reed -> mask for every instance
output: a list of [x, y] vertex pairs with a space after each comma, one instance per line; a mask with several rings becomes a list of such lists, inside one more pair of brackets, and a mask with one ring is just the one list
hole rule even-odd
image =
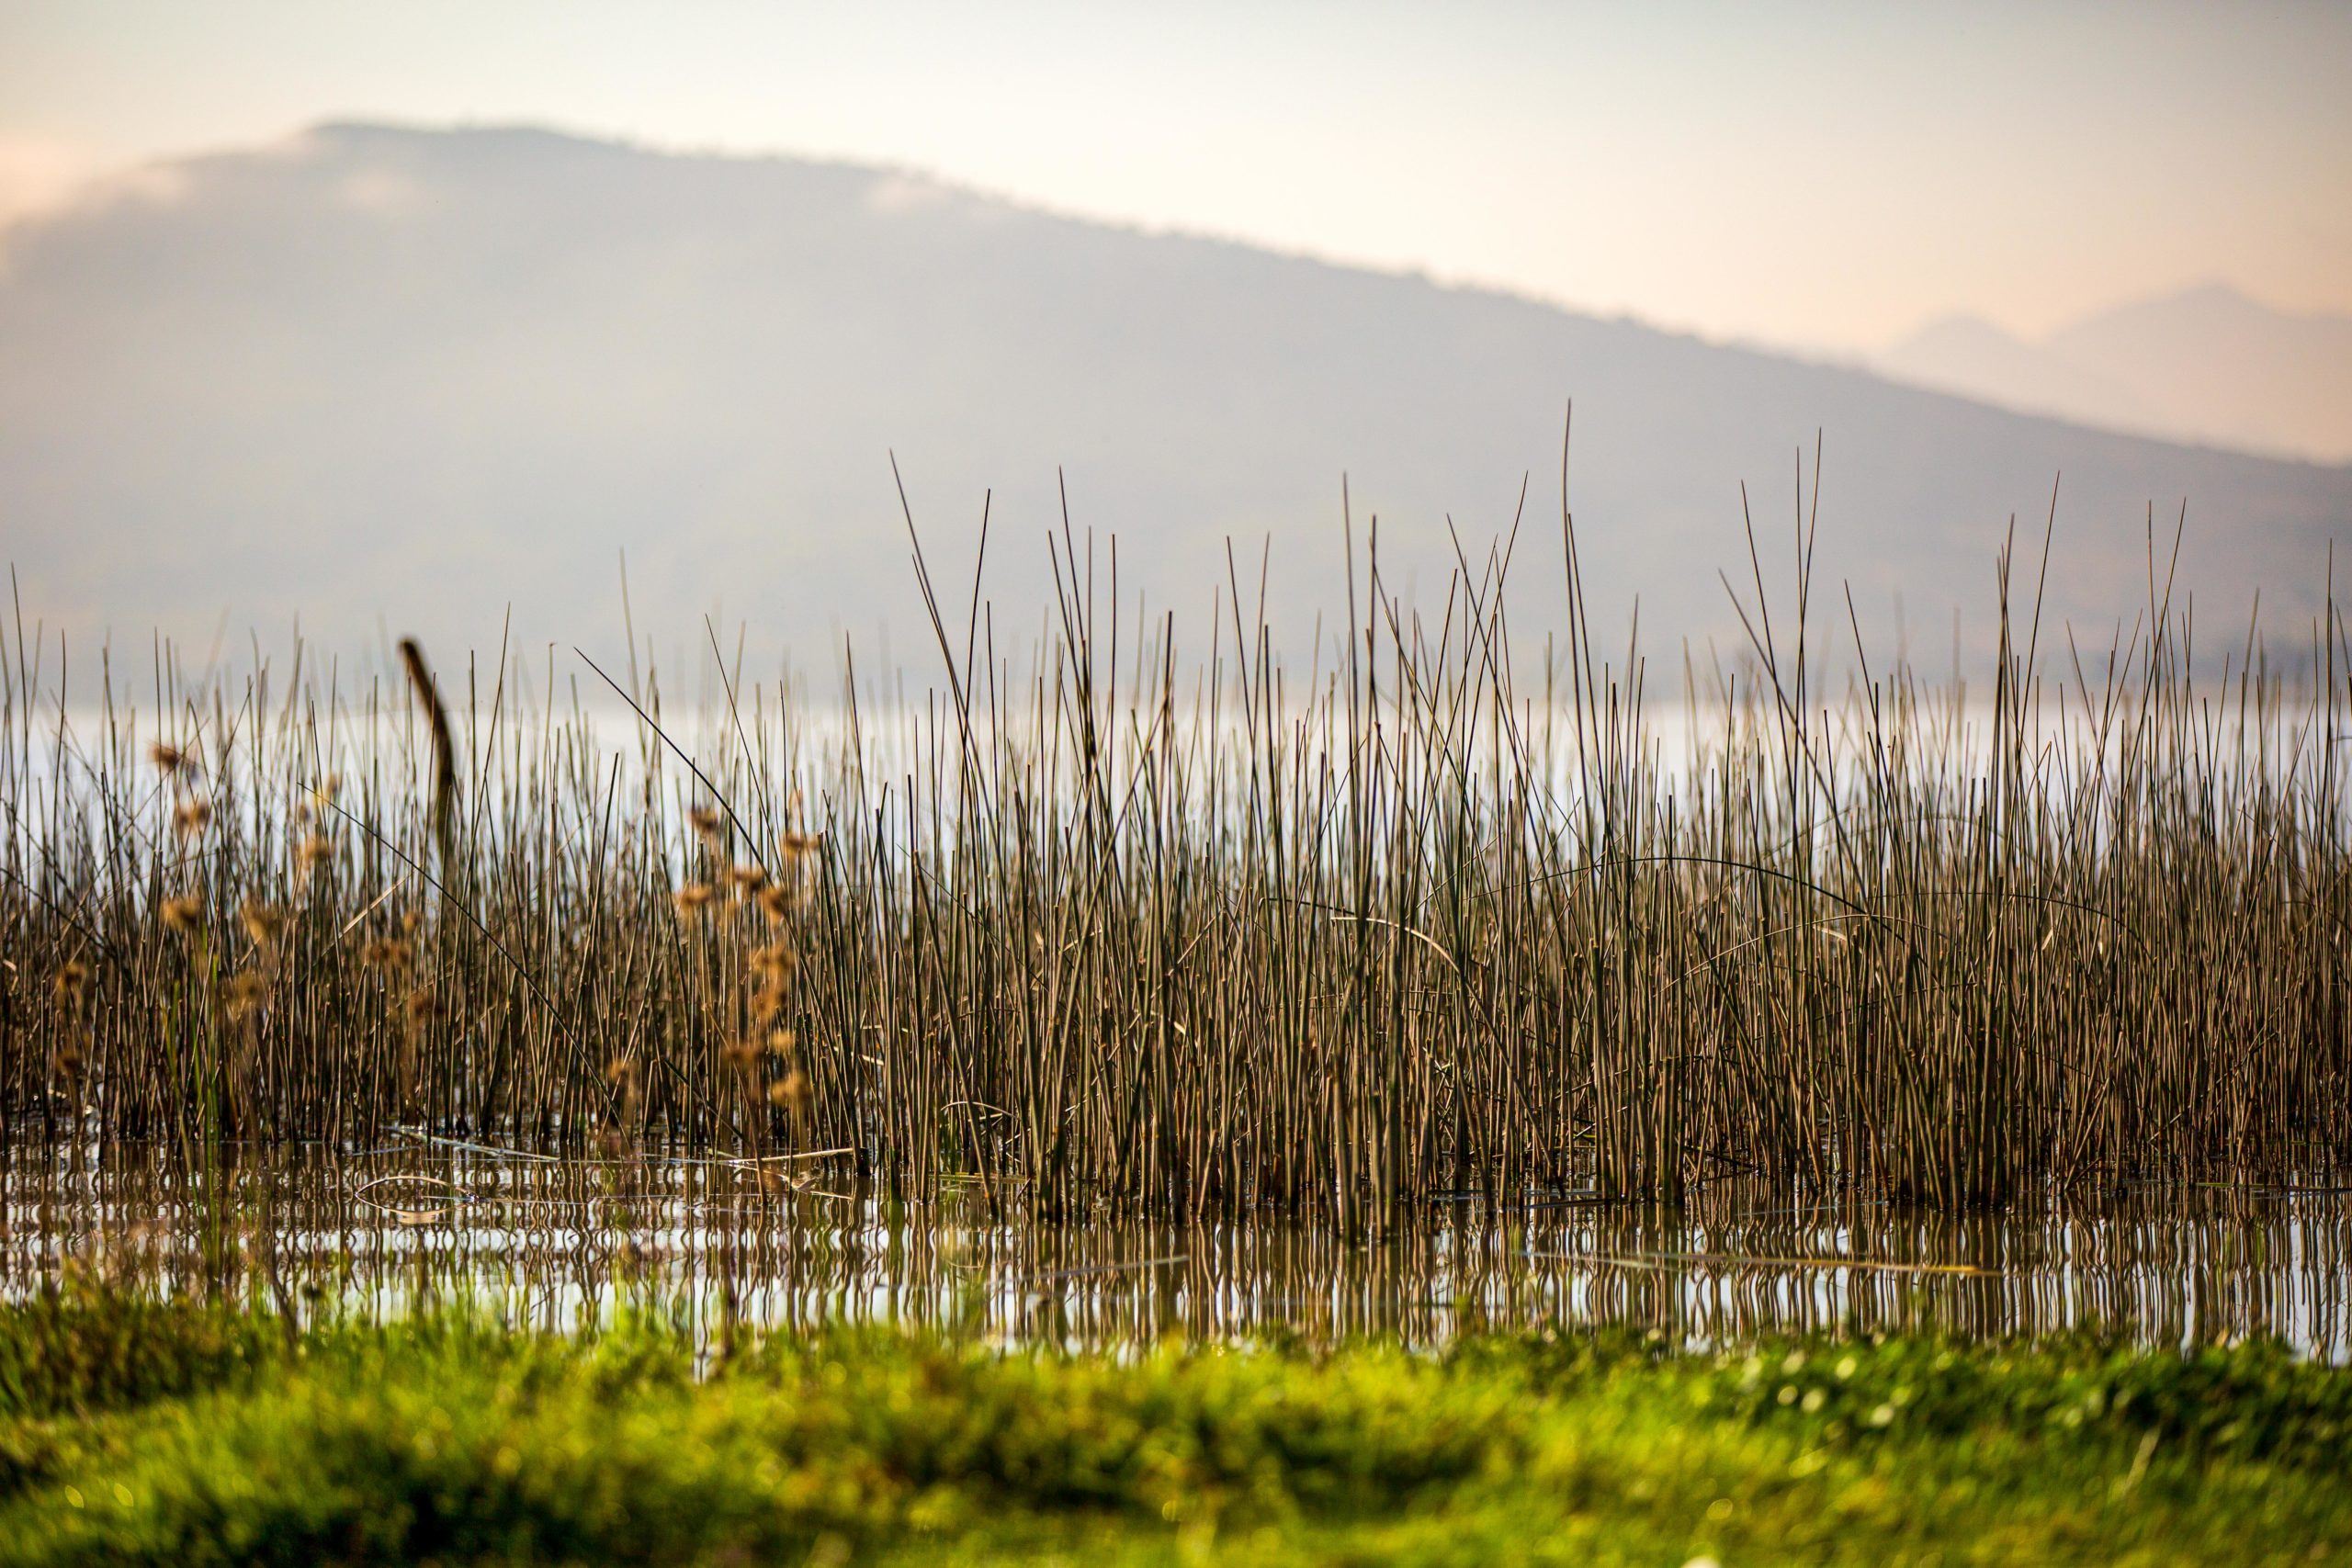
[[1858, 618], [1826, 649], [1801, 528], [1796, 619], [1739, 593], [1753, 647], [1722, 674], [1686, 673], [1670, 742], [1639, 656], [1598, 647], [1567, 526], [1566, 630], [1532, 690], [1514, 684], [1504, 541], [1416, 612], [1370, 558], [1344, 659], [1302, 682], [1232, 575], [1209, 637], [1187, 654], [1170, 618], [1122, 632], [1093, 599], [1091, 547], [1065, 530], [1053, 546], [1055, 611], [1037, 651], [1016, 667], [978, 597], [959, 629], [921, 570], [945, 688], [911, 704], [749, 682], [711, 646], [718, 693], [696, 719], [670, 721], [653, 667], [619, 683], [635, 750], [609, 750], [578, 682], [505, 653], [442, 694], [413, 643], [398, 679], [346, 689], [313, 667], [197, 679], [163, 646], [144, 693], [107, 664], [92, 689], [68, 683], [62, 649], [21, 626], [1, 699], [1, 1110], [7, 1139], [57, 1143], [355, 1140], [392, 1122], [621, 1155], [664, 1143], [777, 1157], [831, 1150], [900, 1194], [965, 1179], [1047, 1215], [1111, 1208], [1197, 1219], [1272, 1209], [1379, 1230], [1426, 1201], [1570, 1188], [1670, 1203], [1730, 1177], [1793, 1193], [1862, 1190], [1952, 1209], [2115, 1184], [2309, 1183], [2340, 1177], [2352, 1152], [2352, 901], [2345, 840], [2352, 660], [2334, 599], [2292, 661], [2251, 637], [2213, 669], [2159, 571], [2140, 623], [2087, 652], [2011, 586], [2009, 550], [1989, 694], [1869, 660]]

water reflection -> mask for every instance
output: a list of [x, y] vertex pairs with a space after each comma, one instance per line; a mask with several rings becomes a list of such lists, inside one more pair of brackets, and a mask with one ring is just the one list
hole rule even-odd
[[12, 1150], [0, 1157], [0, 1292], [23, 1293], [73, 1268], [183, 1292], [252, 1292], [293, 1307], [336, 1300], [390, 1312], [467, 1294], [497, 1300], [514, 1317], [554, 1329], [627, 1302], [650, 1303], [705, 1336], [728, 1321], [806, 1326], [834, 1320], [911, 1321], [1007, 1338], [1086, 1344], [1295, 1333], [1317, 1343], [1376, 1331], [1430, 1344], [1467, 1329], [1622, 1322], [1701, 1343], [1783, 1330], [1936, 1328], [1973, 1336], [2045, 1333], [2089, 1320], [2123, 1325], [2149, 1342], [2181, 1343], [2267, 1332], [2325, 1359], [2345, 1360], [2352, 1205], [2342, 1191], [2139, 1189], [2101, 1203], [2004, 1216], [1934, 1214], [1863, 1201], [1789, 1207], [1720, 1189], [1679, 1213], [1610, 1204], [1576, 1193], [1496, 1213], [1474, 1196], [1416, 1215], [1396, 1234], [1370, 1241], [1276, 1220], [1193, 1227], [1026, 1215], [1014, 1194], [949, 1184], [947, 1197], [917, 1204], [858, 1188], [818, 1159], [767, 1166], [706, 1157], [556, 1158], [410, 1137], [355, 1151], [311, 1147], [255, 1159], [231, 1148], [193, 1172], [159, 1150]]

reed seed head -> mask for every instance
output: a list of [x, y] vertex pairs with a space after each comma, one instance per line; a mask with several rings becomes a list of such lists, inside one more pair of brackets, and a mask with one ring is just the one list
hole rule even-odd
[[682, 917], [692, 917], [705, 911], [715, 897], [715, 889], [707, 883], [696, 882], [686, 884], [679, 887], [673, 896], [678, 911]]
[[258, 1013], [266, 1003], [268, 991], [268, 979], [257, 969], [246, 968], [233, 975], [226, 984], [224, 996], [228, 1015], [233, 1021], [242, 1021]]
[[287, 925], [287, 913], [282, 908], [258, 899], [248, 899], [240, 907], [240, 919], [249, 938], [255, 946], [266, 951], [274, 950], [283, 938]]
[[200, 899], [193, 896], [179, 896], [164, 900], [160, 908], [160, 919], [166, 930], [184, 937], [194, 936], [201, 931], [205, 923], [203, 904]]
[[805, 1117], [809, 1111], [813, 1097], [808, 1080], [804, 1073], [795, 1068], [769, 1086], [768, 1097], [772, 1105], [788, 1111], [796, 1117]]

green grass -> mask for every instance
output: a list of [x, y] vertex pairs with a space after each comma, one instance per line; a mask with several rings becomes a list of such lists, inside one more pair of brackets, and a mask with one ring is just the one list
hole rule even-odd
[[1126, 1355], [1006, 1352], [886, 1332], [743, 1339], [698, 1371], [688, 1342], [657, 1321], [566, 1338], [513, 1333], [480, 1316], [325, 1325], [294, 1337], [266, 1316], [72, 1293], [0, 1309], [0, 1556], [12, 1562], [1067, 1561], [1810, 1562], [2285, 1561], [2352, 1550], [2352, 1372], [2297, 1361], [2275, 1345], [2154, 1354], [2086, 1337], [2027, 1346], [1814, 1339], [1714, 1353], [1679, 1352], [1629, 1335], [1472, 1339], [1438, 1357], [1389, 1346], [1149, 1348]]

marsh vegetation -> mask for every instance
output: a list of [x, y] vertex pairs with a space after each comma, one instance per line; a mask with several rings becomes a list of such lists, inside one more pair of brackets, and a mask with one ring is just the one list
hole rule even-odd
[[349, 1143], [395, 1124], [585, 1152], [684, 1147], [761, 1162], [780, 1183], [824, 1171], [919, 1197], [957, 1181], [1041, 1215], [1107, 1209], [1186, 1219], [1279, 1212], [1375, 1231], [1430, 1201], [1572, 1191], [1671, 1203], [1733, 1179], [1798, 1198], [1852, 1192], [1953, 1210], [2133, 1184], [2326, 1185], [2352, 1152], [2352, 911], [2344, 778], [2352, 675], [2337, 609], [2281, 664], [2253, 637], [2212, 667], [2155, 557], [2148, 607], [2096, 649], [2033, 615], [2028, 570], [2002, 553], [2003, 615], [1990, 680], [1973, 688], [1871, 663], [1849, 599], [1832, 638], [1799, 527], [1795, 606], [1736, 594], [1753, 647], [1685, 682], [1670, 751], [1637, 652], [1609, 654], [1579, 597], [1569, 529], [1566, 631], [1524, 691], [1503, 587], [1517, 533], [1414, 609], [1363, 559], [1356, 625], [1305, 678], [1279, 660], [1237, 570], [1203, 646], [1183, 653], [1171, 617], [1121, 624], [1089, 543], [1056, 539], [1049, 631], [1015, 666], [975, 587], [965, 624], [922, 570], [944, 677], [929, 699], [879, 709], [851, 682], [816, 725], [806, 693], [749, 681], [710, 644], [718, 698], [691, 727], [666, 715], [659, 673], [636, 659], [611, 679], [631, 733], [608, 750], [574, 672], [514, 657], [436, 678], [419, 650], [355, 692], [312, 663], [196, 678], [164, 647], [139, 691], [109, 654], [93, 688], [21, 625], [4, 694], [0, 934], [8, 956], [0, 1094], [11, 1142], [162, 1145], [191, 1161], [220, 1141]]
[[1065, 530], [1044, 633], [1010, 648], [975, 581], [960, 623], [916, 546], [942, 681], [925, 698], [748, 679], [712, 631], [684, 713], [632, 627], [628, 660], [435, 666], [413, 642], [355, 685], [305, 651], [232, 675], [159, 643], [141, 681], [107, 656], [94, 682], [20, 622], [0, 701], [0, 1536], [21, 1561], [732, 1560], [748, 1551], [876, 1561], [1497, 1559], [1549, 1543], [1588, 1561], [2231, 1558], [2341, 1548], [2351, 1090], [2350, 645], [2335, 607], [2280, 661], [2256, 637], [2215, 659], [2152, 559], [2148, 606], [2097, 649], [2041, 623], [2009, 550], [1989, 682], [1874, 663], [1850, 599], [1832, 637], [1798, 528], [1792, 614], [1757, 558], [1737, 659], [1688, 659], [1672, 701], [1595, 633], [1564, 518], [1565, 629], [1532, 644], [1504, 608], [1518, 532], [1410, 603], [1351, 547], [1351, 626], [1300, 668], [1281, 659], [1236, 562], [1201, 645], [1165, 617], [1121, 620], [1116, 574]]
[[1366, 1343], [1329, 1350], [1159, 1347], [1121, 1356], [994, 1352], [926, 1335], [865, 1331], [731, 1337], [709, 1363], [655, 1313], [596, 1332], [538, 1333], [466, 1313], [383, 1325], [351, 1317], [290, 1334], [267, 1316], [78, 1291], [0, 1308], [0, 1535], [16, 1562], [746, 1561], [1390, 1562], [2047, 1562], [2320, 1561], [2352, 1541], [2338, 1479], [2352, 1456], [2352, 1375], [2257, 1344], [2181, 1356], [2073, 1336], [2031, 1345], [1810, 1337], [1693, 1354], [1634, 1333], [1461, 1339], [1438, 1357]]

